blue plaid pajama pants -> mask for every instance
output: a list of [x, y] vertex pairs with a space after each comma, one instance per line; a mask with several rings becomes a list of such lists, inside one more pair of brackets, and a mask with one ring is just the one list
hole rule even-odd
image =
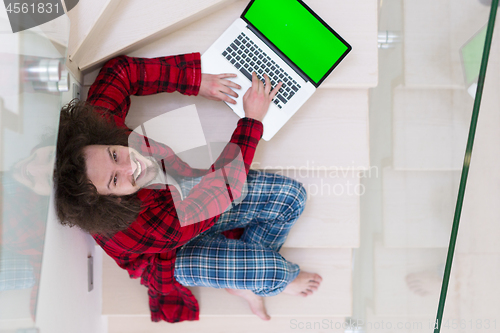
[[[296, 278], [300, 270], [299, 266], [284, 259], [278, 252], [285, 241], [290, 230], [304, 209], [307, 196], [304, 187], [297, 181], [280, 175], [250, 170], [247, 180], [248, 192], [242, 202], [223, 213], [214, 226], [194, 238], [177, 250], [174, 276], [179, 283], [185, 286], [201, 286], [217, 288], [244, 289], [250, 290], [260, 296], [273, 296], [283, 291], [288, 284]], [[228, 239], [220, 233], [235, 228], [244, 228], [244, 232], [240, 240]]]

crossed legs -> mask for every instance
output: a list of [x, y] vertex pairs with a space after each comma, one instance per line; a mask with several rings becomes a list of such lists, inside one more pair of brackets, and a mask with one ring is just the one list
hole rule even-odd
[[[304, 209], [306, 198], [305, 190], [301, 184], [289, 178], [274, 174], [251, 171], [247, 179], [248, 193], [242, 202], [223, 214], [212, 228], [195, 238], [178, 250], [175, 268], [175, 277], [178, 282], [187, 286], [207, 286], [217, 288], [225, 288], [232, 294], [245, 298], [254, 313], [264, 320], [269, 320], [262, 297], [275, 295], [282, 292], [295, 295], [304, 296], [312, 294], [319, 286], [321, 278], [318, 274], [301, 272], [299, 266], [286, 260], [278, 252], [285, 241], [290, 230]], [[240, 240], [226, 239], [220, 232], [243, 227], [245, 230]]]

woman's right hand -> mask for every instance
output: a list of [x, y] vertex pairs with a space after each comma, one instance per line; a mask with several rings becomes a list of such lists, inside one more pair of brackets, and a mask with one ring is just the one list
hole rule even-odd
[[271, 85], [269, 77], [264, 73], [265, 84], [257, 78], [256, 72], [252, 72], [252, 85], [247, 91], [243, 97], [243, 107], [245, 112], [245, 116], [262, 122], [269, 108], [270, 103], [277, 93], [282, 86], [282, 82], [278, 83], [276, 87], [271, 91]]

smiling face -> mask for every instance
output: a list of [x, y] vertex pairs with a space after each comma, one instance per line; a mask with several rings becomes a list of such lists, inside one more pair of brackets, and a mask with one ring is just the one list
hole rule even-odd
[[84, 152], [86, 163], [87, 176], [96, 188], [99, 194], [107, 195], [110, 194], [121, 196], [132, 194], [148, 184], [156, 177], [158, 170], [154, 162], [143, 156], [132, 148], [121, 146], [95, 145], [84, 147]]

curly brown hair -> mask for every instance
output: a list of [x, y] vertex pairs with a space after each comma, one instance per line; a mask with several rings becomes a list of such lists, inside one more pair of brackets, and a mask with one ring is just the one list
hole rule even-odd
[[73, 100], [62, 108], [61, 112], [56, 152], [56, 165], [54, 173], [55, 197], [56, 211], [61, 224], [71, 226], [78, 226], [83, 230], [93, 234], [111, 235], [128, 227], [137, 217], [141, 209], [141, 203], [135, 194], [125, 196], [101, 195], [90, 181], [87, 176], [84, 148], [90, 145], [115, 145], [128, 146], [128, 137], [130, 130], [119, 127], [105, 118], [112, 118], [105, 110], [101, 110], [100, 114], [95, 111], [95, 107], [87, 103]]

